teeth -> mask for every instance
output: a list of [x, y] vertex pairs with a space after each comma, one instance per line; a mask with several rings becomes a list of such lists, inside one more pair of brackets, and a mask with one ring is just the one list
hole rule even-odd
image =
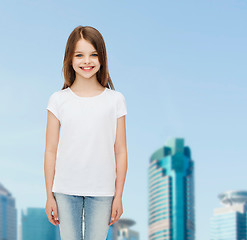
[[82, 66], [82, 69], [92, 69], [94, 67], [87, 67], [83, 68]]

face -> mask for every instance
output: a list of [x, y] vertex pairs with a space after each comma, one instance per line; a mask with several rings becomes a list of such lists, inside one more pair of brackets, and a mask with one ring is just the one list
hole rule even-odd
[[82, 77], [86, 78], [90, 78], [96, 74], [100, 68], [100, 62], [99, 64], [98, 54], [92, 44], [84, 39], [80, 39], [77, 43], [75, 47], [75, 49], [72, 60], [72, 66], [75, 71], [76, 75], [80, 75]]

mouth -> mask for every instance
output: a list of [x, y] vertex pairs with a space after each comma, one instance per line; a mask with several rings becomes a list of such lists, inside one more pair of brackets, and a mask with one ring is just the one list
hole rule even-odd
[[82, 69], [84, 71], [89, 71], [93, 69], [95, 67], [93, 66], [89, 66], [87, 67], [80, 67], [80, 69]]

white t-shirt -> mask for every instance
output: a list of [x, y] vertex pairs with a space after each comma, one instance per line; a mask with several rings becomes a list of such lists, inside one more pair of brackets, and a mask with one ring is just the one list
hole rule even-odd
[[121, 92], [107, 88], [98, 95], [91, 97], [81, 97], [68, 88], [54, 92], [49, 99], [47, 109], [51, 111], [61, 123], [59, 139], [55, 169], [55, 173], [52, 191], [71, 195], [90, 196], [114, 196], [115, 192], [116, 166], [115, 159], [114, 146], [116, 134], [117, 118], [127, 114], [125, 98]]

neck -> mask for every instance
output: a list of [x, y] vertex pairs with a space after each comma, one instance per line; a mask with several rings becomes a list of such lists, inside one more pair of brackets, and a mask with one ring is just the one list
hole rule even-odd
[[72, 85], [73, 85], [73, 89], [74, 89], [78, 91], [84, 91], [82, 90], [92, 91], [96, 89], [102, 89], [103, 86], [99, 83], [96, 77], [96, 75], [95, 75], [90, 78], [84, 78], [80, 76], [76, 76], [75, 80]]

